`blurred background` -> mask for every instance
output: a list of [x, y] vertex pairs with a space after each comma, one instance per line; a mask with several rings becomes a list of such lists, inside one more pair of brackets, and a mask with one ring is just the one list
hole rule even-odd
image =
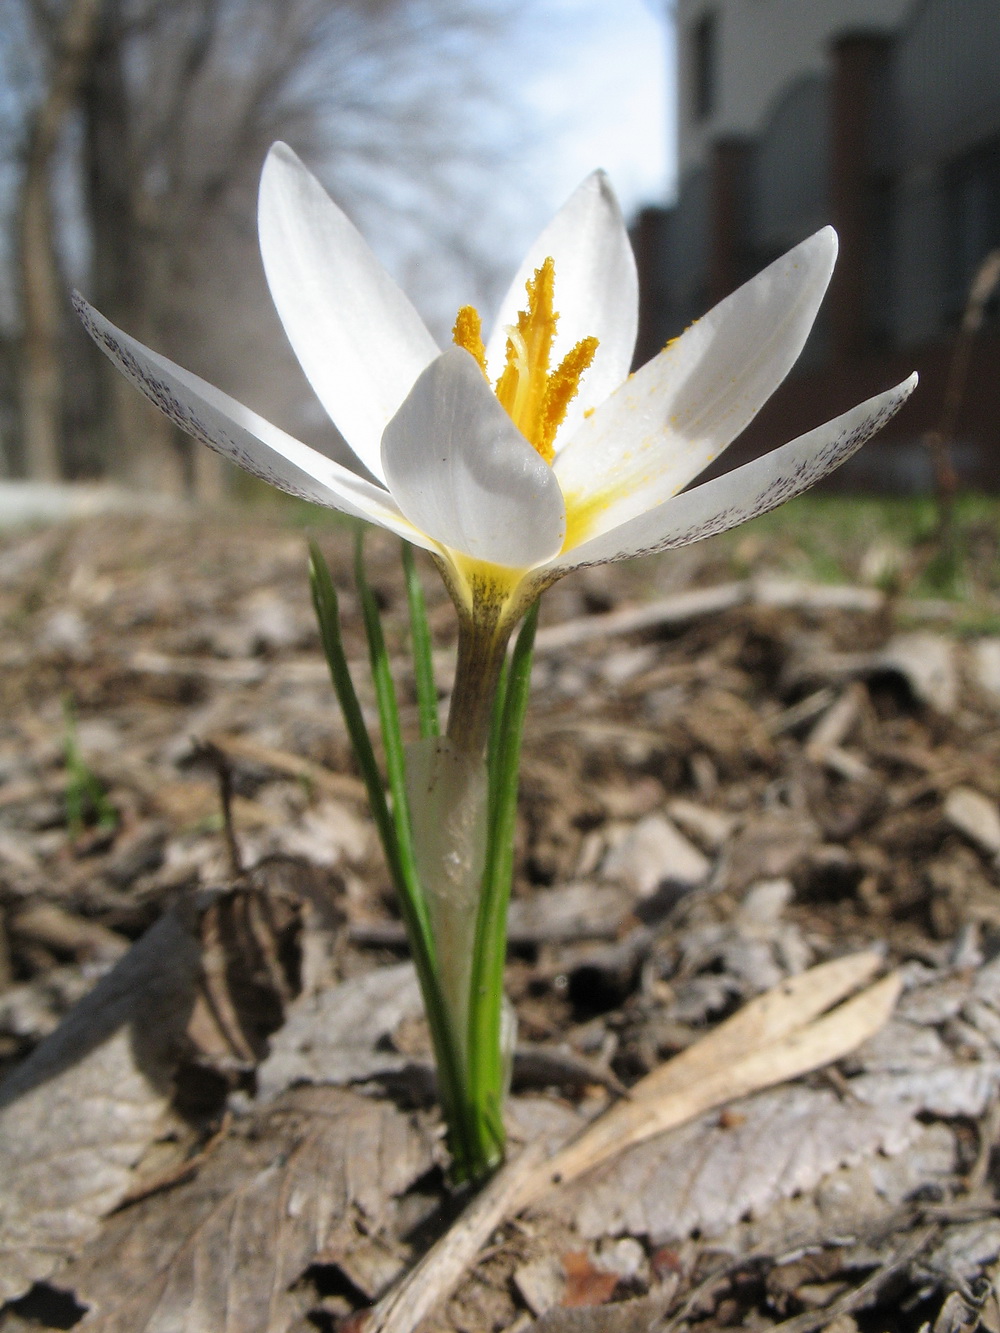
[[84, 335], [68, 301], [75, 285], [118, 325], [320, 447], [336, 447], [336, 439], [291, 355], [267, 294], [256, 246], [255, 203], [261, 163], [273, 140], [286, 139], [323, 180], [444, 340], [461, 303], [476, 303], [488, 316], [532, 237], [584, 175], [599, 164], [610, 168], [629, 211], [667, 196], [674, 145], [667, 133], [668, 14], [656, 0], [262, 0], [0, 0], [0, 476], [46, 481], [102, 478], [167, 493], [211, 495], [226, 479], [218, 459], [181, 436], [125, 383]]
[[881, 439], [835, 476], [835, 486], [893, 493], [997, 488], [1000, 441], [1000, 348], [995, 290], [1000, 242], [1000, 5], [990, 0], [478, 0], [0, 0], [0, 478], [103, 479], [172, 494], [215, 495], [228, 484], [220, 462], [178, 435], [108, 365], [77, 326], [67, 296], [76, 285], [116, 323], [321, 448], [337, 449], [336, 435], [310, 394], [269, 303], [255, 246], [254, 201], [261, 160], [275, 138], [290, 141], [352, 217], [443, 339], [459, 304], [475, 302], [488, 318], [525, 246], [587, 170], [608, 168], [632, 224], [642, 283], [640, 361], [769, 261], [827, 221], [839, 229], [842, 253], [830, 295], [799, 369], [726, 458], [726, 467], [806, 429], [918, 369], [922, 387]]
[[679, 184], [673, 206], [642, 210], [636, 231], [646, 293], [642, 353], [648, 353], [769, 261], [828, 221], [839, 231], [841, 251], [831, 290], [797, 375], [785, 384], [727, 459], [727, 466], [810, 427], [919, 369], [921, 387], [877, 441], [831, 479], [835, 486], [901, 492], [966, 485], [995, 491], [1000, 480], [1000, 340], [997, 336], [996, 264], [991, 257], [1000, 242], [1000, 5], [991, 0], [680, 0], [676, 8]]

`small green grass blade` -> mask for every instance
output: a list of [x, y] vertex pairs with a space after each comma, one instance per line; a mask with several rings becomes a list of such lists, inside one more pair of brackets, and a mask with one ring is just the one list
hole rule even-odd
[[409, 609], [411, 641], [421, 737], [438, 736], [439, 730], [437, 691], [434, 676], [431, 635], [427, 619], [425, 598], [412, 546], [409, 542], [402, 541], [402, 557]]
[[115, 829], [118, 823], [118, 812], [109, 800], [100, 781], [86, 763], [80, 751], [77, 735], [75, 707], [71, 697], [65, 696], [63, 700], [64, 732], [64, 759], [67, 775], [65, 801], [67, 826], [71, 837], [77, 837], [83, 832], [89, 815], [100, 829]]
[[313, 540], [310, 544], [310, 584], [323, 646], [332, 681], [367, 792], [371, 809], [394, 881], [399, 885], [402, 877], [395, 825], [386, 802], [382, 778], [350, 673], [340, 631], [339, 602], [327, 564], [317, 544]]

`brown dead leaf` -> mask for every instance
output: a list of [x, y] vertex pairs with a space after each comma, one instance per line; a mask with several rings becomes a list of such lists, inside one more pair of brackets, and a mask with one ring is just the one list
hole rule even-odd
[[566, 1276], [566, 1284], [561, 1303], [566, 1308], [602, 1305], [611, 1299], [619, 1283], [619, 1275], [596, 1267], [592, 1263], [586, 1251], [570, 1251], [561, 1257]]
[[272, 1040], [270, 1053], [258, 1069], [257, 1082], [259, 1095], [266, 1101], [298, 1082], [339, 1083], [358, 1081], [403, 1068], [409, 1060], [387, 1044], [404, 1018], [414, 1018], [423, 1012], [413, 964], [406, 963], [361, 974], [325, 992], [304, 995], [290, 1007], [285, 1024]]
[[267, 1052], [267, 1038], [283, 1022], [284, 1012], [300, 988], [301, 957], [299, 904], [292, 895], [273, 890], [242, 887], [213, 895], [202, 910], [199, 927], [202, 950], [201, 982], [187, 1032], [203, 1064], [211, 1064], [222, 1074], [254, 1066]]
[[176, 1333], [215, 1333], [226, 1327], [245, 1333], [283, 1333], [304, 1311], [301, 1297], [288, 1291], [312, 1262], [336, 1263], [338, 1252], [349, 1251], [359, 1228], [374, 1235], [389, 1227], [394, 1199], [432, 1165], [432, 1144], [411, 1119], [389, 1104], [330, 1089], [306, 1089], [239, 1128], [206, 1163], [197, 1177], [166, 1196], [152, 1197], [110, 1219], [99, 1238], [59, 1278], [90, 1311], [87, 1325], [98, 1333], [147, 1333], [168, 1328]]
[[151, 1143], [174, 1123], [169, 1108], [176, 1055], [192, 1008], [199, 970], [199, 948], [194, 933], [173, 913], [162, 918], [71, 1012], [63, 1022], [0, 1087], [0, 1299], [15, 1299], [96, 1234], [99, 1222], [128, 1192], [134, 1167]]
[[747, 1213], [759, 1214], [781, 1198], [810, 1189], [834, 1169], [874, 1152], [900, 1153], [920, 1131], [910, 1107], [873, 1108], [838, 1099], [833, 1093], [795, 1085], [753, 1097], [739, 1105], [740, 1124], [719, 1124], [719, 1116], [708, 1117], [637, 1146], [557, 1195], [546, 1207], [572, 1223], [587, 1238], [619, 1234], [648, 1235], [658, 1244], [682, 1238], [697, 1230], [714, 1235]]

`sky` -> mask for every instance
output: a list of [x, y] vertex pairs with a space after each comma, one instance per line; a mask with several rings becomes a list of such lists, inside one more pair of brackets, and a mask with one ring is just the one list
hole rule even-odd
[[550, 204], [554, 209], [591, 169], [601, 166], [608, 170], [627, 216], [644, 203], [664, 203], [671, 197], [676, 171], [673, 31], [665, 16], [666, 0], [562, 0], [553, 7], [555, 18], [552, 45], [537, 63], [538, 72], [527, 80], [525, 99], [538, 111], [540, 121], [551, 123], [552, 137], [543, 153], [545, 184], [551, 191]]
[[428, 262], [424, 251], [399, 261], [398, 235], [369, 234], [378, 253], [411, 296], [438, 336], [448, 338], [456, 307], [471, 299], [489, 324], [500, 297], [525, 248], [586, 176], [600, 166], [607, 171], [629, 222], [641, 206], [672, 201], [676, 174], [675, 90], [673, 27], [667, 16], [672, 0], [524, 0], [520, 19], [490, 56], [494, 86], [510, 88], [516, 129], [505, 168], [495, 180], [495, 196], [484, 195], [484, 226], [493, 268], [486, 288], [469, 292], [469, 273], [451, 266], [446, 252], [441, 263]]

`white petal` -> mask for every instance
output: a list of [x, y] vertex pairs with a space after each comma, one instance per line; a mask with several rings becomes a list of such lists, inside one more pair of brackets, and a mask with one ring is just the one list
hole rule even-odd
[[554, 258], [554, 305], [560, 316], [553, 353], [552, 368], [579, 340], [592, 335], [600, 341], [593, 363], [584, 376], [577, 397], [571, 402], [558, 437], [568, 441], [585, 411], [602, 402], [627, 375], [631, 365], [637, 331], [638, 291], [635, 261], [618, 202], [604, 172], [591, 173], [534, 242], [503, 301], [486, 351], [491, 378], [495, 381], [505, 365], [506, 327], [516, 323], [517, 313], [526, 306], [525, 285], [547, 256]]
[[565, 529], [565, 512], [561, 492], [551, 469], [517, 430], [493, 394], [473, 357], [457, 346], [443, 353], [422, 375], [383, 435], [383, 461], [387, 483], [405, 517], [436, 541], [481, 561], [523, 569], [552, 556], [562, 545]]
[[380, 445], [382, 431], [425, 366], [438, 354], [437, 345], [408, 299], [382, 267], [360, 234], [290, 148], [279, 142], [270, 150], [261, 176], [258, 213], [260, 247], [269, 288], [290, 343], [320, 401], [358, 457], [381, 480]]
[[809, 488], [849, 458], [895, 413], [917, 384], [916, 373], [892, 389], [870, 399], [837, 418], [758, 459], [668, 501], [613, 530], [580, 545], [544, 568], [565, 571], [583, 566], [608, 562], [683, 546], [727, 530], [772, 509]]
[[178, 427], [247, 471], [290, 494], [381, 525], [430, 550], [435, 545], [407, 522], [387, 491], [363, 479], [263, 419], [221, 391], [148, 348], [114, 326], [75, 292], [74, 304], [86, 328], [98, 345], [135, 386]]
[[804, 345], [832, 273], [837, 247], [836, 233], [828, 226], [792, 250], [711, 310], [635, 374], [580, 427], [555, 461], [555, 469], [568, 502], [596, 499], [587, 538], [596, 537], [677, 494], [743, 431], [792, 367]]

